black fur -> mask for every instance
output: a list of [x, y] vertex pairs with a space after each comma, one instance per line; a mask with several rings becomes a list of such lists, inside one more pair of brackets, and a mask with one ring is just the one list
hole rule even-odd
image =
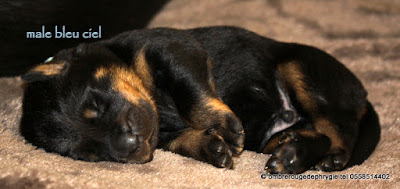
[[[312, 166], [317, 166], [329, 156], [335, 155], [335, 158], [326, 160], [336, 162], [338, 154], [329, 147], [331, 143], [326, 136], [316, 132], [313, 124], [312, 113], [307, 111], [296, 96], [296, 89], [288, 87], [284, 90], [299, 120], [286, 133], [278, 132], [271, 132], [271, 127], [278, 121], [287, 121], [293, 118], [284, 116], [283, 101], [277, 86], [277, 79], [284, 80], [286, 76], [277, 77], [277, 66], [292, 61], [299, 65], [310, 95], [317, 105], [317, 113], [336, 125], [339, 135], [343, 139], [346, 149], [350, 149], [351, 160], [343, 160], [343, 165], [328, 166], [324, 163], [321, 169], [326, 171], [339, 170], [348, 166], [362, 163], [372, 152], [379, 140], [380, 131], [378, 118], [373, 108], [366, 98], [367, 94], [359, 80], [343, 65], [330, 55], [313, 47], [299, 44], [278, 42], [240, 28], [230, 27], [208, 27], [188, 30], [173, 30], [165, 28], [127, 32], [108, 40], [98, 42], [94, 45], [101, 49], [105, 48], [107, 52], [91, 54], [90, 58], [80, 59], [73, 55], [74, 50], [61, 51], [56, 57], [65, 57], [82, 61], [76, 71], [67, 70], [71, 75], [68, 80], [51, 78], [44, 81], [31, 82], [25, 93], [21, 131], [28, 141], [47, 150], [74, 157], [71, 152], [82, 138], [86, 131], [81, 131], [54, 121], [56, 112], [64, 111], [59, 104], [64, 103], [78, 110], [86, 97], [85, 87], [93, 85], [93, 69], [102, 64], [111, 64], [110, 57], [114, 58], [116, 62], [131, 63], [136, 53], [142, 48], [146, 48], [146, 59], [150, 65], [154, 84], [150, 91], [156, 102], [159, 124], [151, 126], [159, 130], [158, 147], [170, 150], [166, 147], [189, 129], [217, 128], [217, 135], [221, 135], [232, 151], [241, 144], [242, 135], [234, 134], [241, 130], [233, 114], [227, 121], [228, 130], [217, 125], [195, 128], [187, 122], [193, 109], [198, 108], [202, 92], [213, 98], [220, 98], [229, 106], [242, 122], [246, 135], [244, 148], [256, 151], [265, 147], [261, 145], [268, 131], [280, 137], [277, 141], [281, 141], [274, 153], [285, 152], [283, 156], [275, 154], [267, 164], [269, 173], [300, 173]], [[203, 154], [215, 153], [210, 149], [198, 157], [190, 154], [187, 149], [180, 149], [185, 155], [217, 165], [222, 162], [208, 160], [211, 157], [222, 158]], [[109, 102], [125, 101], [107, 93], [110, 89], [109, 80], [104, 80], [96, 90], [107, 94]], [[110, 148], [97, 147], [97, 143], [91, 143], [82, 151], [100, 151], [104, 154], [110, 154]], [[75, 101], [67, 101], [57, 95], [77, 93]], [[295, 154], [306, 160], [290, 164], [290, 158]], [[70, 121], [77, 125], [85, 125], [75, 114]], [[210, 69], [205, 63], [209, 58], [212, 62], [212, 77], [209, 73]], [[213, 92], [210, 82], [214, 79], [217, 93]], [[225, 142], [217, 141], [219, 148], [224, 148]], [[309, 131], [313, 133], [312, 137], [300, 134]], [[321, 147], [312, 147], [314, 142], [321, 142]], [[70, 118], [75, 112], [69, 112], [65, 116]], [[96, 142], [107, 144], [104, 138]], [[283, 168], [277, 169], [277, 163], [281, 163]], [[69, 83], [68, 88], [59, 83]], [[365, 106], [366, 114], [360, 114]], [[111, 131], [102, 130], [103, 135]], [[112, 110], [118, 114], [118, 107]], [[113, 160], [101, 157], [100, 160]], [[79, 156], [77, 159], [88, 160]], [[73, 83], [69, 79], [78, 80]], [[221, 167], [233, 165], [229, 163]], [[365, 140], [372, 137], [373, 141]]]

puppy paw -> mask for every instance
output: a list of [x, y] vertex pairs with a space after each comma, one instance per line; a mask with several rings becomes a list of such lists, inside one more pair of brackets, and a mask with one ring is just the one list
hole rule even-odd
[[165, 149], [184, 156], [191, 157], [197, 160], [209, 163], [219, 168], [233, 168], [232, 152], [227, 144], [221, 136], [217, 132], [213, 127], [209, 129], [204, 129], [200, 130], [192, 129], [187, 130], [184, 132], [177, 138], [164, 147]]
[[222, 137], [234, 155], [239, 155], [243, 151], [244, 143], [244, 129], [241, 122], [228, 106], [219, 99], [215, 98], [207, 98], [203, 101], [201, 108], [195, 109], [191, 117], [192, 122], [190, 122], [191, 128], [200, 129], [215, 129], [218, 135], [222, 136]]
[[282, 133], [280, 137], [279, 142], [280, 145], [276, 148], [271, 157], [267, 162], [265, 168], [266, 171], [271, 174], [297, 174], [301, 173], [305, 171], [309, 168], [306, 162], [307, 154], [307, 150], [303, 140], [302, 136], [297, 133], [292, 131]]
[[343, 150], [338, 149], [336, 150], [332, 150], [332, 152], [330, 152], [324, 157], [322, 159], [315, 167], [316, 170], [325, 171], [325, 172], [338, 171], [343, 170], [349, 160], [349, 155]]
[[223, 115], [224, 119], [223, 118], [224, 122], [213, 127], [217, 132], [224, 140], [229, 147], [229, 148], [235, 156], [240, 155], [243, 150], [244, 146], [244, 142], [245, 136], [243, 127], [241, 123], [237, 117], [232, 113], [232, 114], [228, 113], [228, 114]]
[[222, 137], [216, 134], [214, 129], [207, 129], [206, 132], [207, 135], [213, 136], [209, 138], [208, 145], [204, 145], [203, 148], [203, 152], [206, 156], [207, 162], [219, 168], [233, 168], [232, 152], [230, 149], [229, 145], [225, 143]]

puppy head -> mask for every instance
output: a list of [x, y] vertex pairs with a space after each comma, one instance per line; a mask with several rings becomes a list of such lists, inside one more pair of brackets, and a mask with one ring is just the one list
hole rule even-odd
[[21, 133], [29, 142], [50, 152], [54, 152], [77, 159], [88, 161], [113, 161], [133, 163], [144, 163], [150, 161], [157, 144], [159, 126], [156, 108], [151, 95], [151, 82], [144, 82], [137, 76], [138, 72], [142, 73], [149, 73], [146, 66], [134, 67], [130, 65], [146, 64], [143, 52], [140, 52], [134, 60], [142, 62], [125, 63], [109, 50], [101, 46], [84, 44], [77, 47], [61, 51], [44, 63], [33, 68], [21, 77], [29, 83], [25, 91], [23, 105], [23, 116], [21, 122]]

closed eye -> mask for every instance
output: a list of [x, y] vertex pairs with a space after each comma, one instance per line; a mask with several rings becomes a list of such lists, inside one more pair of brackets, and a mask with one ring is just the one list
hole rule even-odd
[[82, 108], [82, 113], [83, 117], [90, 119], [101, 118], [106, 110], [107, 108], [106, 101], [104, 97], [98, 90], [90, 89], [87, 94], [86, 101], [83, 103]]

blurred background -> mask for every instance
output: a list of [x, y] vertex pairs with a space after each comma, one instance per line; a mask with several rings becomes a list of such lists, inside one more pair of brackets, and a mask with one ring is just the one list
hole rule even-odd
[[20, 0], [0, 0], [0, 76], [11, 76], [23, 73], [33, 65], [41, 62], [55, 53], [59, 50], [74, 46], [81, 42], [89, 42], [94, 40], [81, 38], [77, 39], [26, 39], [26, 32], [31, 31], [41, 31], [43, 24], [47, 31], [54, 33], [54, 28], [57, 24], [59, 29], [64, 24], [67, 31], [87, 31], [91, 28], [97, 30], [98, 26], [102, 25], [102, 38], [108, 38], [123, 31], [141, 28], [145, 27], [153, 17], [165, 4], [169, 0], [122, 0], [118, 1], [106, 0]]
[[[311, 0], [296, 1], [288, 0], [175, 0], [123, 0], [119, 1], [105, 0], [90, 0], [86, 1], [76, 0], [0, 0], [0, 76], [12, 76], [22, 74], [33, 65], [41, 62], [61, 49], [74, 46], [81, 42], [89, 42], [94, 40], [80, 38], [76, 39], [26, 39], [26, 31], [41, 31], [41, 26], [45, 24], [46, 30], [53, 31], [55, 25], [61, 26], [66, 25], [68, 31], [85, 31], [89, 28], [96, 28], [101, 24], [103, 40], [123, 31], [148, 27], [163, 27], [186, 28], [215, 25], [232, 25], [244, 27], [265, 36], [284, 41], [297, 42], [317, 46], [339, 58], [352, 60], [369, 58], [375, 61], [387, 60], [391, 62], [400, 59], [400, 0], [333, 0], [329, 1]], [[387, 76], [400, 77], [388, 72]]]

